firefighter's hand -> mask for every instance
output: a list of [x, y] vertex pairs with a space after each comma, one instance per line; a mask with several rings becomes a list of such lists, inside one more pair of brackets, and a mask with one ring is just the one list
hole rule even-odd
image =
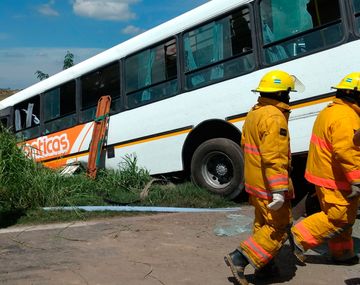
[[272, 210], [276, 210], [275, 211], [281, 208], [284, 203], [285, 199], [285, 197], [284, 192], [277, 192], [272, 194], [272, 201], [271, 203], [267, 205], [267, 209], [268, 208]]
[[360, 184], [356, 184], [358, 185], [351, 185], [351, 193], [346, 197], [350, 199], [355, 198], [360, 196]]

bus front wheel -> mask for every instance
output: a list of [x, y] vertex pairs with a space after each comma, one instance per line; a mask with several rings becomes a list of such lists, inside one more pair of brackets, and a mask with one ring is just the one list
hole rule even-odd
[[212, 193], [227, 197], [231, 199], [240, 194], [244, 186], [243, 175], [244, 170], [243, 155], [240, 146], [231, 140], [223, 138], [216, 138], [204, 142], [195, 151], [191, 161], [191, 177], [193, 182], [200, 187], [205, 188]]

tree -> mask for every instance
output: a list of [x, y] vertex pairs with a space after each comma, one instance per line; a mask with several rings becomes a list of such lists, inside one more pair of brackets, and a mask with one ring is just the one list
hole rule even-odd
[[[73, 66], [74, 64], [74, 55], [70, 52], [68, 50], [64, 58], [63, 66], [63, 70], [67, 69], [68, 68]], [[45, 80], [43, 79], [49, 78], [49, 74], [47, 74], [39, 70], [38, 70], [34, 73], [40, 81]]]
[[67, 53], [64, 58], [63, 70], [67, 69], [68, 68], [73, 66], [74, 64], [74, 55], [68, 51], [67, 52]]
[[41, 81], [49, 77], [49, 75], [39, 70], [38, 69], [35, 73], [35, 74], [40, 81]]

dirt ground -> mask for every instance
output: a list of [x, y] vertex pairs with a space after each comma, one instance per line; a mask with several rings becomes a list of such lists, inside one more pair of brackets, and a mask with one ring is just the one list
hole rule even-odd
[[[127, 217], [120, 217], [85, 223], [79, 222], [68, 224], [62, 224], [27, 227], [12, 227], [0, 230], [0, 284], [93, 284], [156, 285], [189, 284], [226, 285], [237, 284], [223, 260], [223, 256], [235, 248], [239, 241], [250, 234], [249, 227], [245, 227], [245, 232], [232, 236], [217, 236], [214, 230], [221, 228], [232, 215], [238, 215], [247, 221], [252, 219], [252, 209], [243, 205], [239, 211], [232, 213], [227, 212], [213, 213], [173, 213]], [[324, 248], [311, 252], [306, 266], [297, 266], [287, 243], [275, 261], [280, 267], [281, 276], [272, 280], [260, 281], [254, 279], [252, 267], [247, 267], [246, 272], [250, 284], [299, 284], [303, 285], [332, 284], [360, 284], [360, 265], [350, 266], [336, 266], [328, 263]], [[358, 219], [353, 230], [357, 250], [359, 252], [360, 222]]]

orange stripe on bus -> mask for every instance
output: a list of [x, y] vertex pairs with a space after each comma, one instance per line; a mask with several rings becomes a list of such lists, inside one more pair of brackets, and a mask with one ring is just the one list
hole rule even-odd
[[94, 124], [94, 122], [92, 122], [89, 126], [89, 127], [84, 136], [83, 137], [83, 138], [79, 146], [78, 150], [79, 152], [88, 134], [92, 128]]
[[190, 129], [186, 129], [188, 130], [184, 130], [172, 133], [162, 135], [149, 138], [145, 139], [142, 139], [135, 141], [123, 144], [121, 144], [114, 147], [116, 148], [121, 148], [129, 146], [143, 143], [152, 141], [161, 139], [166, 138], [183, 134], [189, 133], [192, 130]]
[[[170, 137], [183, 134], [188, 133], [192, 130], [190, 129], [186, 130], [185, 130], [167, 134], [165, 135], [156, 136], [151, 138], [134, 141], [129, 143], [121, 144], [117, 146], [113, 147], [116, 148], [122, 148], [127, 146], [134, 145], [147, 142], [169, 137]], [[44, 162], [44, 165], [61, 164], [60, 162], [65, 161], [71, 159], [76, 159], [76, 160], [80, 157], [86, 156], [90, 153], [88, 152], [83, 152], [85, 153], [70, 155], [66, 157], [58, 157], [48, 161]]]
[[[291, 111], [292, 110], [304, 107], [311, 106], [317, 104], [328, 102], [330, 102], [335, 99], [335, 96], [330, 96], [332, 97], [322, 98], [324, 99], [319, 99], [303, 103], [301, 103], [290, 106]], [[245, 115], [238, 118], [228, 120], [229, 122], [234, 123], [242, 121], [244, 121], [246, 117], [246, 115]]]
[[302, 103], [291, 106], [290, 107], [292, 110], [304, 107], [311, 106], [317, 104], [328, 102], [329, 102], [335, 99], [335, 96], [325, 98]]
[[228, 122], [232, 123], [241, 122], [239, 121], [244, 121], [246, 117], [246, 114], [245, 116], [234, 119], [229, 120]]

